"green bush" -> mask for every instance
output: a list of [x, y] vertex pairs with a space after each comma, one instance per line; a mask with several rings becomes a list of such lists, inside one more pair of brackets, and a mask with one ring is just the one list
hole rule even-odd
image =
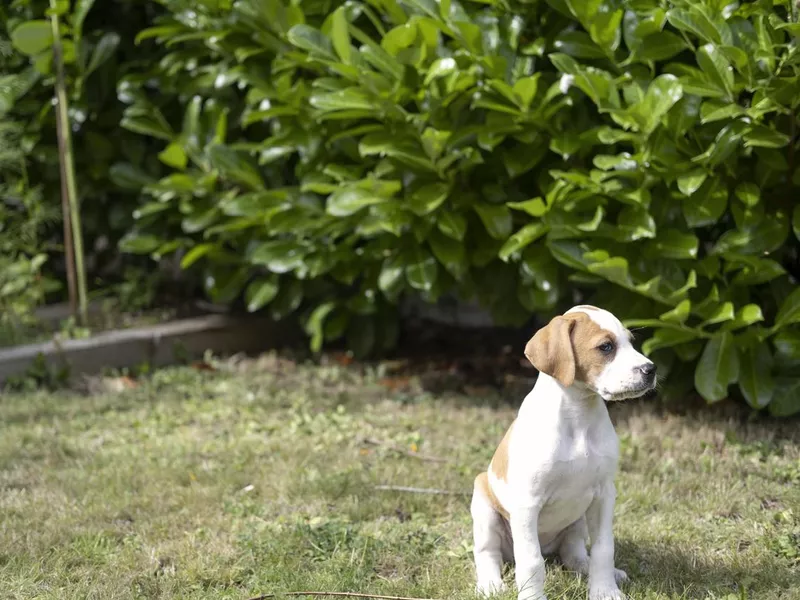
[[231, 301], [243, 293], [250, 311], [267, 306], [278, 317], [300, 310], [314, 347], [343, 336], [358, 353], [376, 352], [394, 343], [397, 301], [407, 293], [432, 301], [446, 294], [478, 299], [501, 323], [520, 324], [533, 313], [544, 316], [578, 300], [600, 303], [651, 334], [643, 346], [661, 365], [671, 395], [695, 389], [710, 403], [735, 390], [752, 406], [783, 416], [800, 410], [800, 291], [796, 290], [800, 212], [791, 195], [797, 190], [795, 114], [800, 95], [795, 7], [788, 2], [550, 0], [521, 3], [396, 0], [334, 2], [318, 0], [162, 0], [167, 14], [137, 37], [142, 46], [158, 41], [161, 58], [121, 81], [117, 95], [127, 105], [121, 126], [161, 142], [159, 157], [132, 156], [112, 166], [118, 182], [143, 190], [148, 199], [136, 211], [137, 226], [123, 241], [123, 249], [160, 256], [180, 250], [185, 268], [202, 265], [205, 287], [215, 300]]
[[24, 124], [8, 117], [14, 101], [28, 90], [31, 80], [12, 71], [22, 60], [14, 52], [10, 41], [0, 36], [0, 346], [10, 343], [17, 343], [22, 337], [35, 307], [41, 304], [46, 294], [58, 288], [57, 282], [43, 275], [42, 268], [47, 259], [46, 249], [42, 240], [42, 232], [58, 218], [58, 214], [43, 202], [41, 187], [32, 182], [27, 169], [23, 140]]
[[[157, 143], [120, 128], [124, 105], [117, 98], [117, 81], [130, 70], [144, 68], [157, 59], [134, 45], [135, 34], [149, 23], [161, 11], [157, 4], [143, 0], [79, 0], [72, 2], [60, 0], [57, 4], [62, 28], [78, 190], [80, 196], [85, 243], [92, 271], [97, 274], [115, 259], [117, 241], [133, 224], [132, 214], [137, 205], [138, 197], [117, 183], [110, 165], [123, 160], [142, 162]], [[28, 180], [35, 183], [45, 210], [60, 214], [61, 195], [55, 113], [53, 102], [52, 31], [49, 16], [50, 0], [15, 0], [0, 5], [0, 38], [5, 39], [8, 52], [0, 70], [0, 110], [3, 119], [20, 124], [19, 143], [24, 152], [24, 165]], [[57, 254], [55, 249], [63, 245], [61, 226], [56, 222], [40, 233], [49, 243], [48, 251]], [[3, 85], [13, 80], [18, 84]]]

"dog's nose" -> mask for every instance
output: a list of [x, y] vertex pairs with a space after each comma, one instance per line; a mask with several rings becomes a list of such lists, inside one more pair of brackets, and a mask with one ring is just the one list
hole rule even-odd
[[651, 362], [645, 364], [638, 367], [638, 369], [643, 375], [647, 380], [652, 380], [655, 376], [657, 368], [655, 363]]

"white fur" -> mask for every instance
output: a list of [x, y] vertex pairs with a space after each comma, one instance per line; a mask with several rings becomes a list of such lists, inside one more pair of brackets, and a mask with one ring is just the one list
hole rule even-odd
[[[613, 512], [616, 495], [614, 481], [618, 458], [618, 441], [604, 401], [638, 396], [645, 392], [638, 367], [651, 363], [631, 346], [629, 334], [616, 317], [606, 311], [576, 307], [572, 311], [583, 311], [596, 323], [616, 336], [617, 349], [614, 358], [598, 377], [592, 388], [578, 381], [566, 388], [553, 378], [541, 372], [534, 387], [523, 402], [509, 440], [506, 481], [498, 479], [489, 468], [489, 484], [498, 501], [509, 514], [508, 522], [498, 513], [480, 490], [476, 488], [471, 509], [474, 526], [474, 553], [477, 575], [477, 588], [480, 593], [491, 594], [503, 589], [502, 562], [513, 559], [516, 564], [516, 581], [520, 600], [545, 600], [544, 585], [545, 569], [543, 555], [557, 552], [566, 567], [589, 577], [589, 600], [620, 600], [624, 597], [617, 584], [627, 578], [624, 572], [614, 568]], [[587, 551], [586, 544], [591, 538], [591, 555]]]

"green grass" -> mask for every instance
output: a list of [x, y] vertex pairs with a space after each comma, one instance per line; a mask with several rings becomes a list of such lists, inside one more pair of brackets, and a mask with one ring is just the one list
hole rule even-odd
[[[486, 464], [515, 411], [495, 398], [429, 395], [414, 387], [403, 392], [389, 391], [372, 371], [365, 374], [338, 366], [311, 366], [269, 356], [245, 366], [204, 373], [185, 367], [159, 371], [135, 389], [116, 394], [86, 396], [64, 392], [4, 396], [0, 401], [0, 597], [7, 599], [120, 599], [124, 598], [243, 599], [263, 593], [309, 589], [366, 592], [436, 598], [471, 598], [474, 581], [468, 495], [438, 496], [376, 491], [378, 483], [469, 491], [473, 477]], [[687, 416], [667, 415], [652, 401], [613, 407], [623, 447], [616, 514], [617, 562], [632, 578], [625, 590], [634, 599], [703, 598], [800, 599], [800, 433], [782, 435], [774, 425], [739, 422], [702, 413]], [[550, 562], [546, 583], [550, 600], [584, 600], [586, 584]], [[427, 462], [382, 446], [365, 444], [368, 437], [451, 461], [446, 463]]]

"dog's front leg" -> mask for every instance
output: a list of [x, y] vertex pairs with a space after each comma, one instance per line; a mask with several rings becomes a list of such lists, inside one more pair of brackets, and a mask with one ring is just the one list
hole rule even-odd
[[589, 572], [589, 600], [624, 600], [625, 596], [618, 588], [616, 580], [616, 572], [614, 566], [614, 543], [612, 525], [616, 493], [613, 481], [603, 485], [597, 492], [586, 514], [591, 542]]
[[544, 592], [545, 566], [540, 546], [538, 532], [538, 519], [540, 506], [517, 508], [511, 514], [509, 519], [513, 541], [513, 548], [515, 564], [515, 579], [519, 593], [518, 600], [547, 600]]

